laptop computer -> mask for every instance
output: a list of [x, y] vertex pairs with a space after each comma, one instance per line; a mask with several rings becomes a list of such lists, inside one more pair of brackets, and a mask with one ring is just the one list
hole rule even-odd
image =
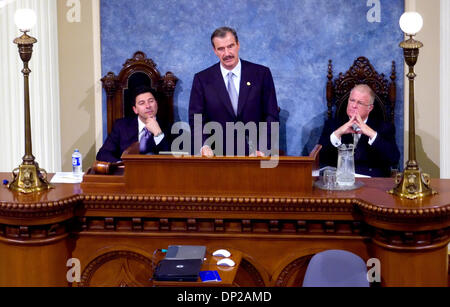
[[173, 260], [180, 259], [198, 259], [202, 261], [204, 260], [206, 252], [206, 246], [201, 246], [181, 245], [170, 245], [168, 247], [166, 255], [164, 259], [168, 260], [175, 259]]
[[158, 281], [197, 281], [202, 264], [202, 260], [198, 259], [162, 259], [159, 263], [155, 270], [153, 278]]

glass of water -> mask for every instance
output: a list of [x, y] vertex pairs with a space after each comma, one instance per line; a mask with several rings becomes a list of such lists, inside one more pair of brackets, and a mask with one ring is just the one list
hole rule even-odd
[[336, 171], [331, 169], [325, 169], [323, 175], [323, 185], [326, 189], [330, 190], [334, 189], [334, 188], [336, 184]]

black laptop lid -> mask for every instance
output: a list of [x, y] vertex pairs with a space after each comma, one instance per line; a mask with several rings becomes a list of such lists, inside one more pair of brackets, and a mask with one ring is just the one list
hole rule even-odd
[[158, 281], [197, 281], [202, 264], [202, 260], [198, 259], [164, 259], [159, 262], [154, 274], [154, 279]]
[[165, 258], [166, 259], [199, 259], [203, 261], [204, 258], [206, 253], [206, 246], [181, 245], [170, 245], [168, 248]]

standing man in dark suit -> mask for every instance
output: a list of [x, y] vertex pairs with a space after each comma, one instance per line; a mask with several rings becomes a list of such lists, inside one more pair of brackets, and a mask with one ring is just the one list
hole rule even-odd
[[326, 121], [319, 143], [323, 146], [320, 155], [320, 162], [322, 166], [336, 166], [338, 153], [337, 147], [343, 143], [355, 145], [354, 159], [355, 163], [355, 172], [373, 177], [390, 177], [390, 168], [398, 165], [400, 154], [395, 139], [395, 127], [391, 124], [387, 122], [377, 120], [369, 116], [374, 107], [375, 94], [369, 86], [364, 84], [359, 84], [354, 87], [350, 93], [346, 110], [349, 120], [344, 123], [333, 119]]
[[157, 118], [158, 104], [156, 98], [156, 93], [151, 87], [145, 86], [139, 86], [133, 92], [134, 102], [133, 111], [138, 116], [132, 117], [127, 117], [117, 120], [114, 125], [111, 132], [108, 136], [105, 142], [97, 154], [96, 158], [98, 161], [113, 162], [119, 161], [124, 150], [134, 143], [140, 141], [140, 154], [157, 154], [161, 151], [168, 151], [170, 147], [169, 136], [166, 126], [161, 124]]
[[[214, 31], [211, 37], [213, 49], [220, 62], [198, 73], [194, 77], [189, 106], [189, 122], [194, 135], [202, 135], [202, 148], [194, 148], [194, 154], [200, 152], [204, 156], [213, 156], [214, 152], [205, 142], [207, 136], [203, 135], [203, 128], [206, 124], [214, 122], [219, 124], [223, 132], [223, 154], [232, 153], [233, 149], [229, 149], [230, 145], [234, 144], [234, 156], [236, 153], [236, 131], [227, 134], [226, 127], [228, 123], [256, 124], [258, 135], [265, 132], [259, 129], [259, 123], [267, 122], [267, 130], [267, 146], [273, 148], [274, 144], [270, 144], [271, 136], [271, 122], [279, 122], [278, 107], [273, 79], [269, 68], [239, 59], [240, 44], [235, 30], [227, 27], [221, 27]], [[264, 156], [260, 143], [255, 144], [245, 136], [246, 154]], [[201, 132], [198, 126], [194, 131], [194, 119], [196, 115], [202, 115]], [[216, 155], [222, 155], [219, 149]], [[279, 144], [275, 144], [277, 149]]]

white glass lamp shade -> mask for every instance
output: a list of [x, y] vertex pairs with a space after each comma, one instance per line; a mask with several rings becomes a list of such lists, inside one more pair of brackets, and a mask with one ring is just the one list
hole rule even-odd
[[414, 35], [418, 33], [421, 29], [423, 25], [423, 21], [422, 17], [419, 13], [415, 12], [406, 12], [401, 15], [399, 22], [400, 26], [400, 27], [405, 34], [410, 35]]
[[28, 31], [32, 29], [35, 26], [37, 19], [36, 13], [31, 9], [20, 9], [16, 11], [14, 19], [15, 21], [16, 26], [22, 31]]

